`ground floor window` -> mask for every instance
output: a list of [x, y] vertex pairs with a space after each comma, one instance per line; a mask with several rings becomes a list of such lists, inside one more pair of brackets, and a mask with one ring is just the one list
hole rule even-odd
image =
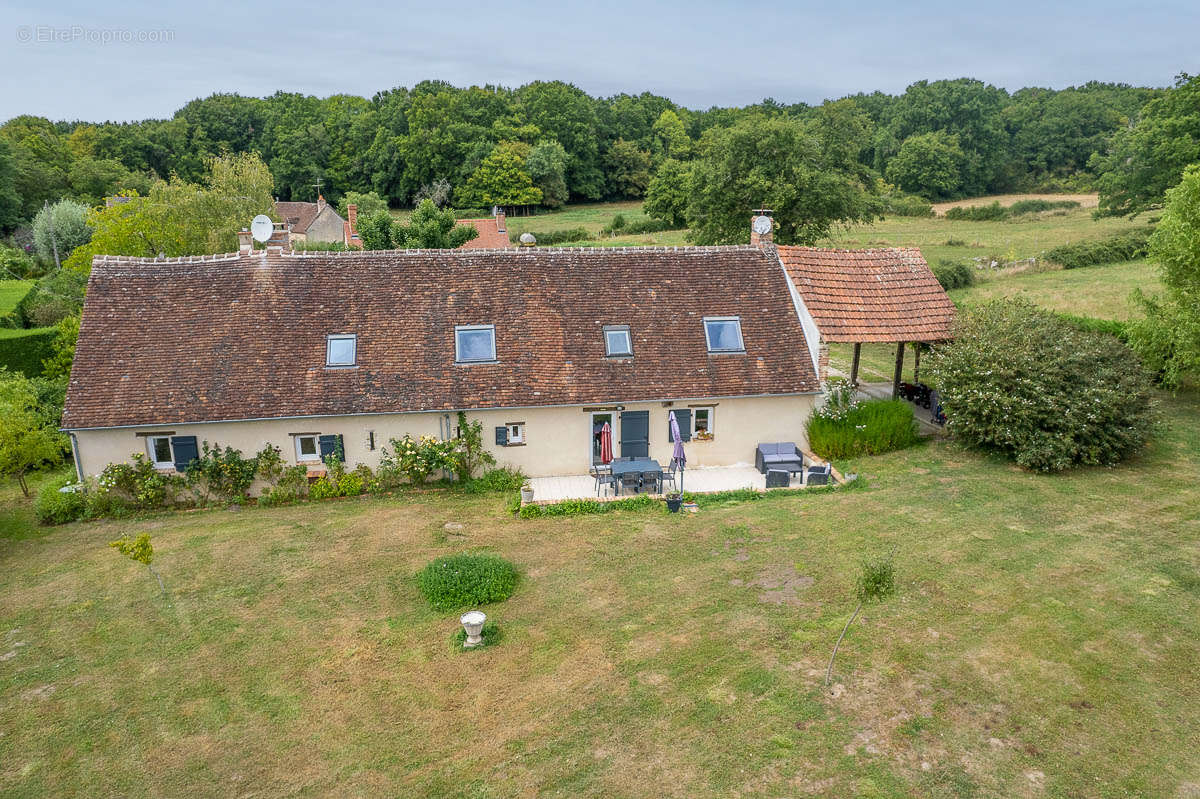
[[319, 441], [319, 434], [306, 434], [304, 435], [297, 435], [295, 439], [296, 457], [298, 462], [309, 461], [320, 461]]
[[526, 443], [525, 434], [525, 423], [508, 423], [508, 445], [518, 445]]
[[713, 408], [692, 408], [692, 438], [702, 440], [712, 439], [714, 430], [713, 424], [715, 413]]
[[171, 444], [169, 436], [153, 436], [147, 438], [147, 443], [149, 454], [155, 466], [159, 468], [174, 468], [175, 464], [175, 460], [173, 456]]

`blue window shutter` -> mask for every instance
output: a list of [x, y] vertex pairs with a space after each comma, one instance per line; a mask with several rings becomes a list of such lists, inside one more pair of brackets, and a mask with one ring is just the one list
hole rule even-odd
[[[690, 441], [691, 435], [691, 425], [692, 411], [689, 409], [674, 409], [676, 419], [680, 429], [681, 439], [685, 442]], [[673, 443], [674, 439], [671, 433], [668, 414], [668, 438], [669, 442]]]
[[621, 426], [621, 439], [620, 444], [622, 457], [648, 457], [649, 427], [649, 411], [625, 411], [620, 414]]
[[336, 456], [339, 461], [345, 462], [345, 452], [342, 435], [338, 434], [336, 435], [321, 435], [319, 438], [319, 450], [322, 461], [332, 455]]
[[175, 469], [179, 472], [185, 472], [188, 466], [193, 460], [197, 459], [199, 454], [196, 436], [176, 436], [171, 438], [171, 444], [173, 453]]
[[497, 426], [495, 429], [495, 441], [498, 446], [507, 446], [508, 442], [508, 430], [507, 426]]

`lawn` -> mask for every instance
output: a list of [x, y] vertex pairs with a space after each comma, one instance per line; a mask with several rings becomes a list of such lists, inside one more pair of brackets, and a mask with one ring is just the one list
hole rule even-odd
[[[1200, 779], [1200, 673], [1194, 668], [1200, 625], [1200, 396], [1163, 397], [1166, 425], [1147, 454], [1131, 464], [1047, 478], [942, 442], [842, 466], [867, 476], [861, 489], [821, 495], [790, 492], [676, 516], [652, 512], [524, 521], [506, 514], [503, 497], [425, 494], [267, 509], [221, 510], [30, 530], [26, 505], [6, 487], [0, 551], [0, 791], [4, 796], [462, 796], [637, 797], [1192, 796]], [[499, 553], [517, 563], [524, 576], [513, 599], [485, 609], [504, 631], [499, 646], [461, 655], [449, 649], [457, 614], [431, 612], [415, 590], [413, 574], [437, 555], [476, 549]], [[832, 691], [821, 686], [830, 648], [853, 608], [853, 580], [862, 557], [895, 550], [899, 591], [891, 601], [866, 609], [841, 646]], [[105, 546], [113, 537], [150, 531], [170, 597], [163, 600], [148, 572]]]
[[32, 280], [0, 280], [0, 315], [14, 310], [19, 301], [24, 298], [37, 282]]

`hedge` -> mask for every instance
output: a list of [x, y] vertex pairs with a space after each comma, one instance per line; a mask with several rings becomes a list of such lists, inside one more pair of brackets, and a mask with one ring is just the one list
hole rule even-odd
[[[568, 229], [542, 232], [530, 231], [535, 238], [537, 246], [552, 246], [570, 242], [590, 240], [595, 237], [585, 228], [578, 227]], [[522, 233], [514, 230], [509, 235], [511, 243], [519, 243]]]
[[976, 281], [976, 272], [972, 264], [962, 261], [956, 261], [948, 259], [942, 259], [930, 269], [941, 286], [946, 290], [968, 287], [974, 285]]
[[1065, 245], [1047, 251], [1044, 255], [1045, 259], [1059, 264], [1066, 269], [1135, 260], [1146, 256], [1149, 237], [1153, 230], [1151, 226], [1097, 240]]
[[52, 354], [52, 346], [57, 334], [56, 328], [52, 327], [27, 329], [0, 329], [0, 366], [14, 372], [19, 372], [28, 377], [39, 377], [43, 371], [43, 361]]

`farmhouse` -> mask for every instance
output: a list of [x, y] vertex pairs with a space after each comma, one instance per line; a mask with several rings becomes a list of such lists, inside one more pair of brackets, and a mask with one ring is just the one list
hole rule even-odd
[[362, 244], [356, 227], [357, 207], [352, 204], [347, 207], [347, 218], [343, 219], [332, 206], [328, 204], [323, 196], [319, 195], [316, 203], [275, 201], [275, 214], [280, 220], [289, 248], [298, 243], [341, 243], [348, 247], [361, 248]]
[[475, 238], [462, 245], [462, 249], [502, 249], [511, 247], [507, 230], [505, 212], [498, 210], [492, 217], [457, 219], [457, 224], [474, 226], [478, 234]]
[[[322, 457], [341, 450], [348, 464], [377, 466], [383, 446], [405, 434], [454, 437], [458, 410], [484, 425], [486, 445], [499, 462], [534, 476], [584, 474], [600, 457], [597, 431], [608, 423], [616, 456], [671, 459], [668, 413], [674, 411], [689, 444], [689, 468], [751, 463], [760, 442], [793, 441], [804, 447], [804, 425], [820, 395], [825, 363], [820, 332], [785, 264], [791, 249], [761, 243], [719, 247], [382, 251], [295, 254], [279, 248], [225, 255], [158, 260], [100, 256], [94, 260], [64, 415], [81, 475], [96, 475], [108, 464], [143, 452], [163, 469], [184, 469], [203, 440], [253, 453], [269, 443], [281, 447], [286, 461], [320, 467]], [[929, 272], [917, 255], [910, 267]]]

